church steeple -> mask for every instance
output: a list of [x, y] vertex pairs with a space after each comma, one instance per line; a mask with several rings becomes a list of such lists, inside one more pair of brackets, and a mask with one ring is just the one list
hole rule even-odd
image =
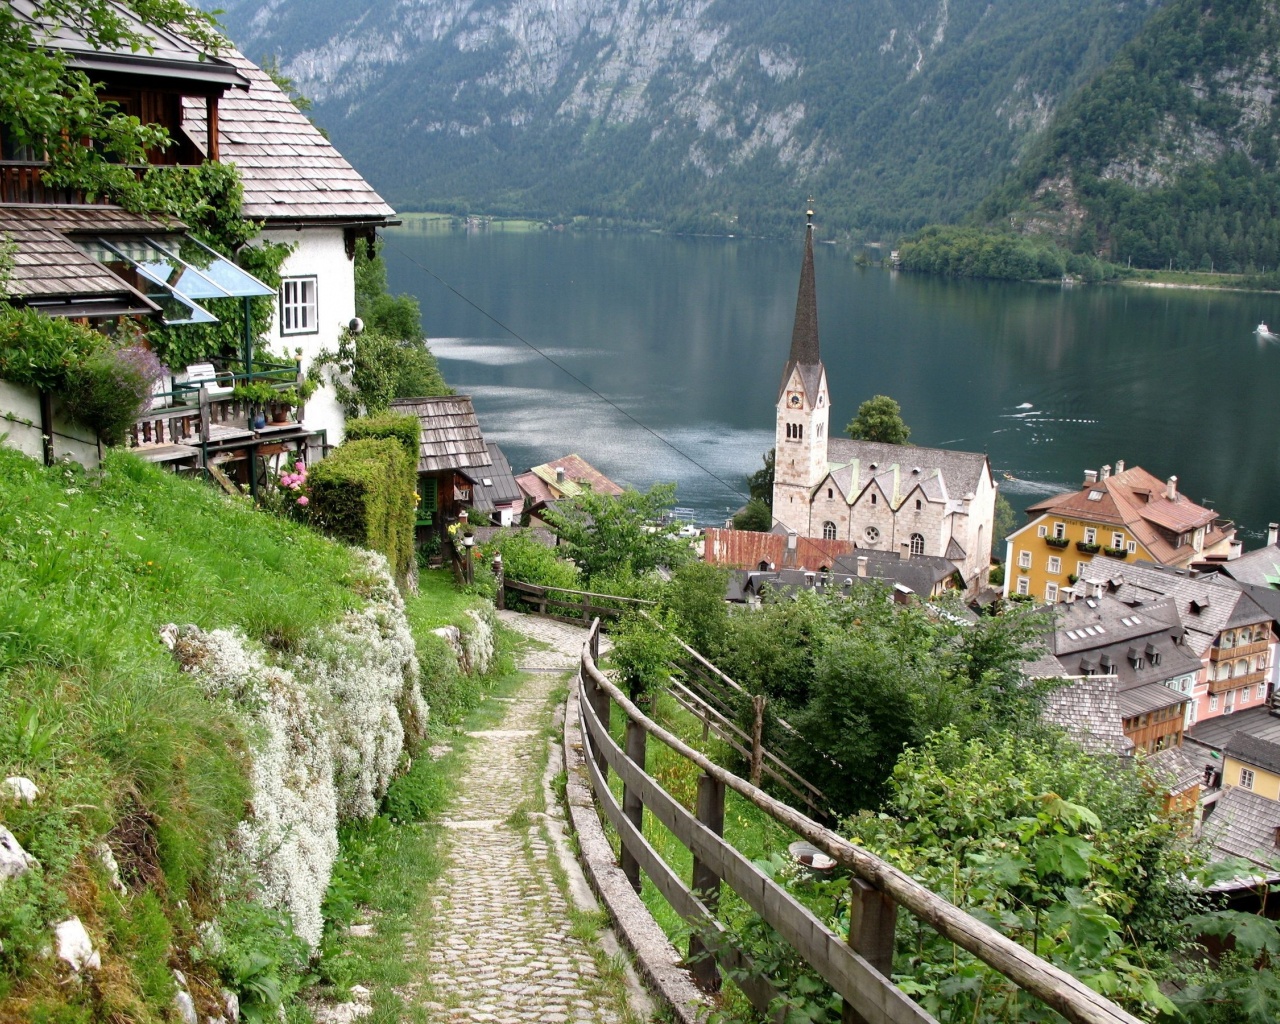
[[789, 358], [784, 371], [782, 385], [783, 390], [794, 371], [798, 366], [807, 384], [815, 383], [819, 374], [812, 371], [821, 367], [813, 247], [813, 220], [812, 199], [806, 213], [807, 219], [805, 244]]

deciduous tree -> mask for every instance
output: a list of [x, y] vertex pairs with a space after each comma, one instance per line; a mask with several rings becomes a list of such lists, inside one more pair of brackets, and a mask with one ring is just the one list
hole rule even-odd
[[911, 431], [902, 419], [900, 404], [889, 396], [877, 395], [861, 403], [856, 417], [846, 426], [849, 438], [893, 444], [907, 444]]

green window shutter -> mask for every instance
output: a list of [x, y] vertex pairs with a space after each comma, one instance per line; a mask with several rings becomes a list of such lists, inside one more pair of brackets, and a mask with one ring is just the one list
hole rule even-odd
[[434, 524], [437, 509], [438, 495], [438, 482], [436, 478], [420, 479], [419, 484], [420, 501], [418, 508], [417, 526], [430, 526]]

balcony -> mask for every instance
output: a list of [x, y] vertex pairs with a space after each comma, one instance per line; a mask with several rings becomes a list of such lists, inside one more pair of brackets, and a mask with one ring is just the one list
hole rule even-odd
[[1245, 644], [1238, 643], [1233, 646], [1220, 646], [1216, 644], [1210, 649], [1210, 660], [1214, 662], [1235, 660], [1239, 658], [1252, 658], [1267, 651], [1269, 647], [1269, 640], [1264, 640]]
[[1081, 541], [1077, 541], [1075, 546], [1078, 551], [1088, 554], [1096, 554], [1102, 549], [1100, 544]]
[[1121, 560], [1126, 559], [1129, 553], [1126, 547], [1115, 548], [1109, 547], [1103, 547], [1102, 552], [1109, 557]]
[[1219, 694], [1246, 686], [1257, 684], [1265, 684], [1267, 677], [1267, 670], [1263, 669], [1225, 679], [1209, 679], [1208, 694]]
[[[42, 174], [50, 165], [41, 161], [0, 160], [0, 203], [10, 204], [86, 205], [91, 203], [80, 190], [46, 185]], [[150, 168], [147, 164], [130, 168], [139, 179]], [[92, 204], [104, 204], [110, 201], [100, 195]]]
[[1071, 542], [1067, 537], [1061, 537], [1045, 536], [1045, 542], [1049, 547], [1061, 550], [1067, 548]]

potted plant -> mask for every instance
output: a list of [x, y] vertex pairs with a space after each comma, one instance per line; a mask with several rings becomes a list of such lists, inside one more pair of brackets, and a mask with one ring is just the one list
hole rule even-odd
[[245, 403], [254, 411], [249, 420], [253, 429], [260, 429], [266, 424], [265, 413], [267, 408], [275, 399], [277, 392], [270, 384], [264, 381], [249, 381], [235, 386], [232, 392], [232, 398]]
[[1076, 544], [1076, 549], [1084, 553], [1095, 554], [1101, 550], [1101, 545], [1095, 543], [1091, 543], [1079, 540]]

